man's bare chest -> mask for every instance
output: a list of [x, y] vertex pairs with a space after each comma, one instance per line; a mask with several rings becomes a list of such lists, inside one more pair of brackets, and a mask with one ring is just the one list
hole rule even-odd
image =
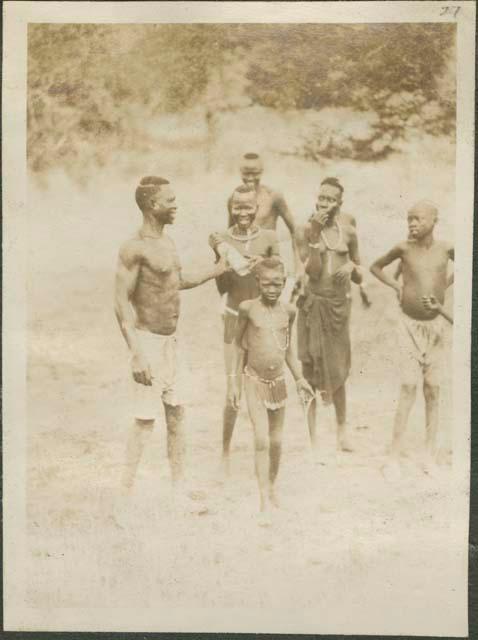
[[409, 249], [402, 258], [404, 271], [408, 271], [411, 273], [421, 274], [436, 273], [446, 271], [448, 259], [446, 252], [439, 248], [430, 250], [416, 248], [418, 249]]
[[143, 279], [161, 281], [179, 273], [180, 269], [180, 263], [178, 255], [172, 243], [166, 246], [166, 244], [148, 247], [143, 250], [140, 269], [140, 278]]
[[274, 206], [274, 198], [272, 194], [268, 191], [264, 190], [260, 190], [257, 195], [257, 201], [258, 209], [256, 217], [256, 221], [259, 225], [264, 222], [275, 222], [277, 217], [277, 213]]

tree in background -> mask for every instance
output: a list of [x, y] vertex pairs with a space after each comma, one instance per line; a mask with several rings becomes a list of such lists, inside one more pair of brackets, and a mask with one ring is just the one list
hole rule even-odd
[[[139, 25], [79, 24], [33, 24], [29, 26], [28, 54], [28, 163], [33, 172], [43, 172], [58, 165], [74, 172], [82, 165], [104, 165], [118, 150], [150, 150], [151, 140], [144, 123], [165, 114], [200, 107], [207, 126], [206, 150], [213, 148], [221, 113], [257, 105], [281, 112], [296, 110], [318, 114], [295, 152], [310, 158], [347, 156], [365, 160], [381, 158], [395, 149], [395, 143], [412, 132], [453, 136], [455, 124], [455, 73], [454, 66], [455, 26], [450, 24], [293, 25], [277, 24], [187, 24]], [[324, 129], [322, 114], [340, 108], [343, 114], [366, 113], [368, 128], [357, 137], [331, 125]]]

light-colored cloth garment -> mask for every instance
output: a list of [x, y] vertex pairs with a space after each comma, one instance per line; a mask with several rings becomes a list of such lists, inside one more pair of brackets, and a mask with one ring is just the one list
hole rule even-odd
[[169, 405], [176, 406], [185, 403], [185, 389], [184, 370], [178, 357], [177, 339], [175, 334], [166, 336], [137, 329], [137, 334], [142, 352], [149, 366], [153, 377], [151, 386], [144, 385], [133, 381], [133, 409], [134, 417], [138, 419], [151, 420], [155, 418], [160, 409], [161, 401]]
[[439, 386], [443, 377], [444, 355], [444, 338], [445, 322], [443, 316], [438, 316], [433, 319], [421, 321], [413, 319], [402, 312], [400, 316], [397, 331], [398, 361], [400, 376], [402, 384], [415, 385], [422, 380], [430, 384]]

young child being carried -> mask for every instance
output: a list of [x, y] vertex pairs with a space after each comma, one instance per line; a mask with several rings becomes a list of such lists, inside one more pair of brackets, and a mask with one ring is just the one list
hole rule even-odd
[[260, 297], [240, 303], [233, 360], [234, 367], [229, 388], [231, 406], [238, 407], [241, 393], [240, 382], [244, 373], [244, 389], [250, 418], [254, 431], [255, 455], [255, 467], [260, 493], [260, 512], [268, 511], [269, 503], [279, 506], [274, 487], [280, 463], [283, 427], [287, 394], [284, 373], [284, 362], [288, 366], [296, 382], [298, 393], [305, 400], [314, 393], [302, 376], [291, 338], [291, 333], [296, 310], [291, 304], [282, 304], [279, 300], [286, 281], [285, 267], [280, 258], [272, 257], [265, 259], [255, 267]]
[[[393, 427], [392, 460], [397, 471], [405, 431], [410, 411], [415, 401], [417, 382], [422, 380], [426, 411], [426, 428], [427, 470], [434, 459], [438, 425], [439, 398], [443, 364], [444, 338], [444, 319], [434, 301], [443, 306], [446, 288], [450, 281], [447, 277], [448, 260], [454, 260], [454, 249], [450, 243], [434, 240], [433, 231], [439, 214], [435, 205], [427, 201], [421, 201], [412, 207], [408, 213], [409, 236], [407, 240], [398, 244], [371, 266], [371, 272], [381, 281], [396, 291], [401, 309], [398, 328], [399, 370], [401, 378], [401, 390]], [[403, 284], [399, 284], [394, 278], [385, 273], [383, 268], [399, 259]]]

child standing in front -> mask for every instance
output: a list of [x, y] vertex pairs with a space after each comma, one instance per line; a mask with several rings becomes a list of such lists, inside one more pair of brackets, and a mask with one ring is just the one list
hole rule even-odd
[[[422, 201], [412, 207], [408, 213], [409, 236], [407, 240], [398, 244], [371, 266], [371, 272], [381, 281], [396, 291], [401, 308], [398, 331], [401, 386], [399, 400], [394, 422], [392, 446], [391, 450], [393, 462], [398, 465], [409, 414], [416, 397], [417, 382], [422, 381], [426, 413], [426, 433], [427, 469], [434, 459], [438, 425], [438, 411], [444, 347], [444, 319], [437, 308], [423, 303], [431, 298], [443, 305], [447, 283], [448, 260], [454, 260], [454, 249], [450, 243], [436, 240], [433, 233], [438, 217], [438, 210], [432, 202]], [[402, 285], [384, 272], [383, 268], [397, 260], [401, 262]]]
[[259, 486], [261, 512], [267, 512], [270, 503], [278, 507], [275, 484], [280, 462], [284, 419], [287, 394], [284, 373], [284, 362], [288, 366], [296, 382], [298, 392], [304, 400], [313, 395], [312, 389], [301, 375], [299, 364], [290, 338], [296, 309], [291, 305], [278, 302], [286, 281], [285, 266], [280, 258], [272, 257], [263, 260], [256, 268], [259, 291], [259, 298], [242, 302], [239, 306], [239, 313], [235, 340], [234, 367], [229, 386], [230, 404], [238, 408], [241, 390], [239, 382], [244, 374], [244, 388], [249, 414], [254, 430], [255, 456], [255, 468]]

